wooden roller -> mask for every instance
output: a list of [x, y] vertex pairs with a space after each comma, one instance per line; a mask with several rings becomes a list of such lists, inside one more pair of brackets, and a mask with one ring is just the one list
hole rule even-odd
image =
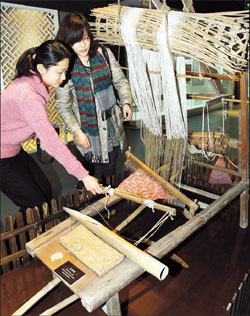
[[124, 199], [127, 199], [134, 202], [151, 207], [151, 206], [147, 204], [147, 200], [148, 201], [152, 202], [152, 207], [155, 209], [162, 210], [160, 211], [168, 212], [172, 215], [176, 215], [176, 210], [173, 208], [157, 203], [153, 201], [144, 199], [131, 194], [128, 193], [130, 192], [125, 192], [124, 190], [116, 189], [107, 188], [107, 192], [112, 196], [116, 196], [120, 197]]

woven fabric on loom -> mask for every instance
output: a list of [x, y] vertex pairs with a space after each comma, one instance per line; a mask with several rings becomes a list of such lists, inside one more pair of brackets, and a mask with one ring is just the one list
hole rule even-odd
[[94, 234], [83, 225], [78, 225], [76, 228], [64, 236], [60, 237], [60, 241], [63, 246], [77, 258], [92, 270], [100, 276], [101, 276], [110, 270], [117, 265], [124, 259], [124, 255], [119, 252], [106, 243], [101, 239]]
[[173, 200], [173, 198], [166, 189], [164, 189], [162, 185], [155, 180], [149, 175], [142, 171], [136, 171], [133, 173], [122, 182], [119, 184], [118, 188], [124, 189], [128, 192], [135, 194], [142, 198], [154, 200], [159, 199]]

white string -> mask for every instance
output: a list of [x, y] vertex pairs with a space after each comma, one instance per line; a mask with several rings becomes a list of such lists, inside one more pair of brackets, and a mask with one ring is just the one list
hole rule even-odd
[[[186, 126], [183, 119], [181, 104], [178, 93], [176, 85], [176, 81], [173, 63], [172, 58], [167, 42], [168, 35], [166, 32], [166, 18], [164, 15], [161, 25], [158, 30], [157, 36], [157, 40], [159, 52], [159, 59], [161, 72], [163, 99], [165, 118], [165, 123], [167, 138], [170, 139], [174, 138], [177, 139], [181, 138], [185, 138], [187, 134]], [[174, 16], [170, 15], [170, 19]]]
[[180, 25], [182, 22], [182, 21], [186, 19], [187, 13], [182, 12], [178, 12], [173, 10], [168, 13], [168, 38], [170, 51], [174, 51], [173, 47], [176, 42], [176, 37], [178, 37], [178, 33], [179, 33], [181, 29]]
[[[179, 188], [180, 188], [183, 169], [182, 166], [183, 166], [186, 152], [186, 148], [188, 143], [188, 124], [187, 103], [187, 97], [186, 99], [187, 93], [187, 87], [186, 78], [184, 77], [180, 77], [180, 75], [177, 79], [179, 91], [181, 108], [183, 118], [183, 122], [185, 130], [185, 134], [184, 141], [182, 156], [181, 166], [179, 175], [178, 184]], [[186, 69], [185, 58], [181, 56], [177, 56], [176, 59], [176, 73], [179, 74], [185, 75], [186, 73]]]
[[146, 239], [147, 240], [155, 234], [158, 230], [164, 223], [169, 217], [173, 220], [172, 214], [171, 214], [168, 212], [166, 212], [156, 224], [143, 236], [140, 239], [134, 243], [135, 246], [139, 245], [142, 241]]
[[[192, 144], [189, 144], [188, 147], [189, 152], [193, 155], [195, 154], [199, 154], [203, 155], [203, 151], [197, 148]], [[209, 151], [208, 153], [207, 151], [207, 155], [210, 157], [213, 156], [217, 156], [220, 154], [216, 154], [214, 153]]]
[[139, 9], [131, 8], [127, 8], [121, 11], [120, 24], [121, 35], [126, 48], [129, 68], [129, 79], [131, 87], [132, 96], [140, 112], [143, 121], [146, 127], [150, 130], [152, 134], [157, 135], [162, 135], [162, 129], [157, 113], [156, 107], [150, 82], [148, 77], [147, 70], [147, 65], [143, 56], [142, 49], [137, 41], [136, 34], [136, 26], [141, 15], [143, 11]]
[[110, 225], [105, 219], [97, 208], [95, 208], [96, 212], [99, 214], [102, 219], [107, 225], [108, 226], [109, 226], [112, 231], [113, 229]]
[[[188, 124], [187, 105], [187, 97], [186, 99], [187, 93], [187, 86], [186, 79], [187, 78], [178, 76], [177, 79], [179, 89], [180, 93], [180, 100], [183, 117], [183, 122], [185, 126], [186, 132], [188, 135]], [[185, 57], [179, 56], [177, 56], [176, 59], [176, 73], [179, 74], [184, 75], [186, 74], [186, 70]]]
[[223, 137], [224, 139], [225, 127], [225, 119], [227, 116], [227, 112], [224, 98], [222, 98], [222, 122], [223, 126], [222, 129]]
[[205, 107], [207, 111], [207, 123], [208, 135], [210, 148], [212, 148], [212, 144], [210, 128], [209, 119], [209, 112], [207, 103], [207, 101], [203, 107], [202, 114], [202, 156], [206, 158], [209, 161], [213, 161], [215, 159], [215, 155], [214, 157], [213, 152], [206, 152], [204, 148], [204, 128], [205, 122], [204, 124], [205, 111]]

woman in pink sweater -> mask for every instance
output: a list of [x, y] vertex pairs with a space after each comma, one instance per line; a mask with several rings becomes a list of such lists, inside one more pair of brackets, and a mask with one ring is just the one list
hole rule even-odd
[[13, 81], [1, 95], [1, 146], [0, 175], [1, 179], [0, 190], [4, 193], [17, 205], [23, 210], [29, 207], [39, 206], [44, 202], [50, 202], [52, 195], [51, 186], [47, 178], [33, 159], [22, 149], [21, 144], [27, 140], [37, 135], [41, 141], [46, 151], [65, 167], [68, 173], [73, 175], [78, 179], [83, 181], [87, 189], [94, 194], [104, 193], [97, 179], [89, 175], [88, 172], [63, 143], [60, 139], [48, 118], [46, 110], [46, 104], [49, 100], [50, 94], [48, 87], [59, 87], [65, 79], [71, 55], [69, 51], [61, 42], [49, 40], [45, 42], [38, 47], [29, 49], [23, 53], [16, 66], [16, 75]]

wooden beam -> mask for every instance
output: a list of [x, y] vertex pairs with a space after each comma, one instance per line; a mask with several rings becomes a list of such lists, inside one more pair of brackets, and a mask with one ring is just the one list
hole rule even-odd
[[200, 166], [205, 167], [216, 170], [230, 174], [240, 177], [241, 177], [241, 173], [235, 170], [233, 170], [226, 168], [221, 167], [206, 163], [199, 161], [193, 160], [192, 163], [194, 163], [196, 165]]
[[27, 250], [25, 249], [23, 249], [14, 253], [1, 258], [0, 261], [0, 265], [4, 265], [12, 261], [17, 260], [21, 257], [22, 257], [26, 255], [27, 255]]
[[173, 215], [177, 214], [175, 209], [165, 205], [161, 204], [158, 203], [151, 200], [150, 201], [149, 206], [147, 203], [149, 200], [138, 197], [128, 193], [124, 192], [118, 188], [116, 189], [107, 188], [107, 192], [112, 196], [116, 196], [138, 203], [142, 205], [147, 205], [145, 206], [151, 207], [151, 206], [155, 209], [162, 210], [160, 211], [168, 212]]
[[80, 298], [79, 297], [79, 296], [75, 294], [72, 295], [62, 301], [58, 303], [52, 307], [41, 313], [39, 316], [48, 316], [53, 315], [62, 309], [71, 304]]
[[212, 203], [205, 209], [199, 213], [183, 225], [174, 230], [167, 235], [162, 238], [154, 244], [148, 248], [148, 253], [158, 258], [162, 258], [164, 256], [179, 245], [183, 241], [204, 225], [235, 198], [247, 189], [250, 183], [241, 181], [231, 188], [225, 193]]
[[[242, 181], [249, 181], [249, 105], [247, 102], [248, 89], [247, 80], [247, 72], [241, 72], [240, 89], [241, 109], [240, 126], [241, 148], [241, 167]], [[241, 201], [240, 206], [240, 222], [239, 224], [241, 228], [246, 228], [248, 225], [248, 221], [249, 199], [249, 192], [248, 194], [249, 189], [242, 193], [240, 201]]]
[[106, 313], [109, 316], [122, 316], [120, 302], [119, 297], [119, 293], [117, 293], [107, 301], [105, 305], [106, 308], [103, 309]]
[[124, 220], [117, 226], [116, 225], [115, 229], [112, 231], [116, 233], [120, 231], [128, 224], [137, 216], [146, 208], [146, 205], [140, 205], [137, 209]]
[[[29, 309], [37, 302], [49, 292], [57, 285], [62, 281], [58, 278], [55, 278], [51, 281], [44, 287], [32, 297], [24, 304], [17, 310], [11, 315], [14, 316], [19, 316], [24, 315], [25, 312]], [[46, 315], [48, 315], [47, 313]]]
[[215, 200], [219, 198], [220, 196], [203, 190], [189, 186], [185, 184], [180, 183], [182, 184], [179, 185], [178, 183], [175, 184], [181, 186], [179, 187], [187, 191], [195, 193], [199, 195], [206, 196], [208, 198]]

